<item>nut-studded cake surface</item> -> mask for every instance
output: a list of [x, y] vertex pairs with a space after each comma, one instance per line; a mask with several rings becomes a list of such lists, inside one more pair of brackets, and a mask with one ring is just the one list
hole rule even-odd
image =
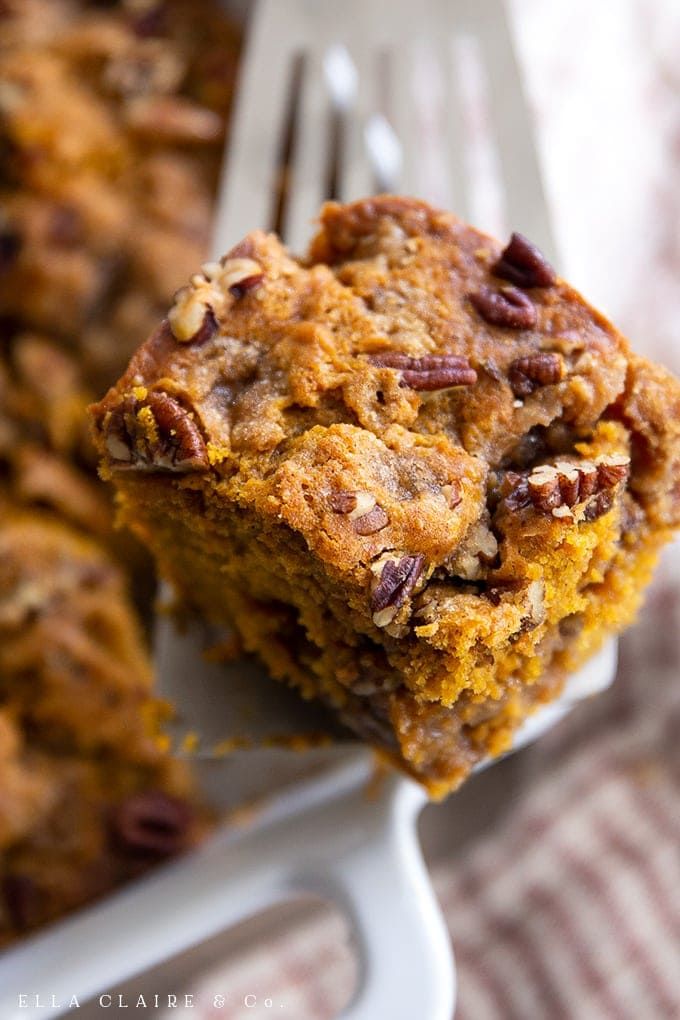
[[93, 410], [104, 469], [118, 487], [123, 516], [149, 546], [185, 601], [211, 619], [236, 624], [246, 648], [259, 654], [275, 675], [332, 704], [346, 723], [441, 795], [457, 785], [478, 758], [506, 749], [514, 728], [533, 707], [558, 693], [565, 674], [632, 617], [660, 545], [680, 521], [680, 386], [667, 372], [634, 355], [623, 337], [556, 274], [536, 248], [519, 234], [505, 246], [418, 200], [386, 196], [344, 206], [328, 204], [306, 259], [296, 259], [271, 235], [252, 233], [219, 262], [206, 264], [177, 295], [167, 318], [136, 354], [123, 378]]

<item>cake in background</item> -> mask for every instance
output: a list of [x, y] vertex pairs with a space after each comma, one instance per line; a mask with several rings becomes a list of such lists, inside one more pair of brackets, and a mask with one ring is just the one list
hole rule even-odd
[[186, 767], [170, 759], [157, 730], [163, 707], [154, 698], [144, 623], [150, 616], [154, 580], [142, 548], [113, 526], [113, 501], [96, 474], [85, 408], [115, 378], [192, 267], [208, 250], [213, 200], [238, 52], [238, 33], [216, 2], [169, 0], [93, 3], [70, 0], [3, 0], [0, 19], [0, 945], [102, 893], [154, 863], [193, 844], [208, 827]]

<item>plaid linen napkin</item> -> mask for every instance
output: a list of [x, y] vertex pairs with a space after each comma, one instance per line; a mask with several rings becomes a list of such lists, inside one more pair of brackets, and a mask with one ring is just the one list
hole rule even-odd
[[[623, 638], [617, 682], [607, 694], [579, 706], [563, 724], [521, 755], [521, 789], [512, 789], [512, 806], [432, 869], [451, 935], [458, 965], [458, 1020], [678, 1020], [680, 1012], [680, 546], [668, 550], [637, 626]], [[680, 5], [674, 0], [621, 0], [615, 5], [576, 0], [567, 5], [550, 0], [516, 0], [510, 6], [537, 118], [546, 174], [566, 274], [612, 314], [640, 350], [680, 371]], [[347, 1001], [355, 974], [339, 918], [316, 914], [286, 933], [252, 945], [194, 984], [195, 1019], [252, 1020], [278, 1015], [303, 1020], [330, 1018]], [[489, 785], [509, 782], [505, 763], [481, 778]], [[229, 990], [228, 1001], [214, 1006], [214, 990]], [[474, 797], [465, 796], [466, 810], [474, 810]]]

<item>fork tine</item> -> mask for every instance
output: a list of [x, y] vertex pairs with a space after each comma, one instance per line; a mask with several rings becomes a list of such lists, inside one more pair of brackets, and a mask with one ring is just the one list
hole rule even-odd
[[[554, 246], [528, 110], [503, 4], [498, 0], [420, 0], [418, 6], [404, 0], [393, 0], [389, 5], [369, 0], [346, 0], [342, 8], [329, 0], [260, 0], [256, 5], [224, 176], [224, 198], [217, 218], [216, 247], [220, 251], [255, 226], [270, 227], [272, 195], [288, 103], [288, 88], [294, 53], [305, 52], [306, 68], [298, 113], [298, 136], [284, 221], [286, 239], [296, 251], [304, 249], [310, 223], [325, 193], [330, 120], [328, 91], [319, 66], [330, 43], [345, 45], [358, 72], [359, 91], [345, 109], [337, 189], [342, 201], [372, 193], [376, 181], [364, 138], [365, 124], [378, 113], [387, 113], [403, 151], [399, 190], [443, 202], [468, 219], [472, 211], [473, 182], [467, 180], [465, 161], [466, 124], [463, 115], [463, 96], [455, 72], [454, 41], [467, 32], [478, 44], [488, 82], [496, 145], [501, 165], [508, 223], [528, 234], [554, 259]], [[443, 195], [425, 194], [433, 189], [423, 173], [424, 155], [413, 91], [415, 41], [426, 38], [442, 75], [441, 174]], [[390, 110], [381, 110], [378, 83], [379, 50], [390, 51]]]
[[435, 40], [435, 49], [441, 69], [444, 113], [444, 156], [448, 165], [448, 180], [450, 188], [449, 207], [464, 219], [469, 219], [470, 211], [470, 202], [466, 178], [464, 152], [465, 142], [462, 95], [455, 72], [454, 55], [454, 40], [452, 32]]
[[417, 162], [417, 132], [418, 128], [414, 98], [415, 46], [414, 40], [405, 35], [388, 52], [388, 87], [389, 93], [387, 114], [402, 147], [402, 164], [398, 189], [405, 194], [420, 195], [422, 184]]
[[[553, 246], [528, 114], [500, 0], [355, 0], [257, 0], [253, 12], [223, 177], [215, 235], [215, 250], [219, 255], [255, 227], [271, 225], [282, 144], [289, 113], [289, 93], [297, 56], [304, 57], [289, 188], [283, 204], [283, 232], [294, 250], [305, 249], [310, 226], [326, 190], [332, 99], [321, 67], [331, 47], [346, 47], [360, 75], [358, 94], [346, 107], [343, 120], [350, 125], [338, 188], [343, 199], [371, 194], [379, 158], [402, 174], [396, 189], [440, 201], [439, 195], [427, 194], [427, 175], [423, 172], [433, 140], [441, 143], [437, 157], [453, 184], [453, 193], [444, 203], [469, 216], [475, 192], [465, 174], [465, 146], [470, 134], [464, 112], [465, 88], [455, 74], [454, 48], [464, 35], [481, 46], [495, 106], [496, 141], [500, 146], [510, 219], [550, 254]], [[183, 706], [186, 727], [208, 737], [224, 714], [215, 712], [215, 705], [230, 697], [231, 685], [224, 685], [222, 670], [216, 670], [219, 691], [211, 692], [210, 672], [181, 636], [162, 637], [171, 624], [161, 621], [158, 648], [159, 673], [169, 699]], [[420, 113], [413, 90], [416, 75], [415, 52], [423, 40], [443, 74], [441, 131], [430, 130], [426, 147], [419, 132]], [[380, 53], [390, 52], [391, 97], [383, 104], [378, 90]], [[186, 697], [185, 672], [194, 668], [205, 688], [201, 706]], [[366, 145], [365, 126], [382, 118], [395, 130], [402, 152], [394, 159], [397, 146], [387, 132], [368, 134], [374, 152]], [[241, 703], [257, 716], [258, 709], [248, 680]], [[275, 730], [281, 732], [285, 709], [277, 703]], [[182, 644], [187, 648], [187, 669], [174, 669], [181, 658]], [[290, 716], [296, 732], [300, 732], [295, 710]], [[244, 713], [245, 732], [254, 727]], [[272, 695], [261, 701], [272, 709]], [[267, 786], [279, 778], [269, 776]]]
[[276, 0], [261, 0], [255, 7], [248, 45], [248, 59], [244, 61], [231, 128], [231, 144], [227, 144], [213, 238], [213, 253], [219, 256], [255, 227], [269, 229], [282, 129], [286, 117], [291, 70], [295, 22], [292, 5], [283, 4]]
[[368, 48], [366, 39], [361, 40], [357, 33], [353, 32], [349, 52], [358, 73], [359, 87], [352, 104], [346, 109], [339, 167], [339, 197], [343, 202], [369, 195], [375, 190], [375, 179], [367, 153], [363, 132], [366, 122], [377, 106], [377, 77], [374, 56]]
[[495, 135], [503, 176], [508, 224], [528, 235], [552, 261], [556, 258], [555, 246], [534, 137], [533, 126], [507, 18], [503, 4], [483, 0], [479, 5], [479, 40], [488, 79]]
[[330, 126], [330, 104], [323, 77], [322, 58], [320, 53], [307, 52], [304, 57], [298, 115], [297, 142], [292, 160], [288, 203], [284, 218], [283, 239], [295, 253], [304, 251], [308, 243], [312, 222], [318, 214], [319, 207], [326, 197], [325, 190], [328, 161]]

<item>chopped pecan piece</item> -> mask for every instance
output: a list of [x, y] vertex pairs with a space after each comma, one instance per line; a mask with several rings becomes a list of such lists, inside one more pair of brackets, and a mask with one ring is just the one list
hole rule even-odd
[[372, 534], [384, 528], [389, 522], [389, 518], [383, 508], [377, 505], [375, 497], [371, 493], [362, 491], [354, 492], [346, 490], [339, 490], [329, 495], [328, 502], [335, 513], [348, 515], [357, 534], [364, 536]]
[[355, 505], [349, 515], [351, 520], [355, 520], [371, 512], [376, 505], [376, 498], [372, 493], [365, 491], [358, 491], [354, 493], [356, 501]]
[[624, 455], [605, 455], [598, 460], [597, 465], [597, 470], [598, 482], [602, 488], [610, 488], [615, 486], [621, 481], [627, 478], [630, 466], [630, 458]]
[[239, 298], [249, 291], [259, 286], [264, 281], [264, 273], [259, 263], [249, 258], [232, 258], [226, 260], [222, 265], [219, 279], [222, 287], [230, 292], [234, 298]]
[[461, 503], [463, 496], [461, 485], [457, 480], [453, 480], [448, 484], [442, 486], [442, 492], [450, 509], [454, 509]]
[[370, 535], [379, 531], [386, 527], [389, 522], [389, 518], [386, 512], [380, 506], [375, 505], [370, 511], [353, 519], [353, 526], [356, 533], [362, 536]]
[[[398, 559], [388, 558], [383, 565], [378, 582], [371, 595], [371, 607], [374, 621], [379, 626], [388, 624], [413, 590], [423, 571], [426, 561], [422, 554], [412, 555], [407, 554]], [[387, 609], [392, 612], [386, 614]]]
[[258, 287], [265, 278], [260, 264], [249, 258], [234, 258], [216, 262], [205, 262], [202, 267], [202, 273], [193, 275], [188, 286], [183, 287], [176, 293], [173, 305], [168, 315], [168, 320], [174, 337], [181, 342], [203, 342], [213, 337], [218, 331], [218, 317], [236, 300], [240, 299], [249, 291]]
[[541, 622], [545, 619], [545, 587], [542, 581], [534, 580], [529, 583], [527, 590], [527, 599], [530, 612], [530, 620], [535, 625]]
[[548, 465], [534, 469], [528, 478], [528, 488], [533, 505], [544, 512], [549, 512], [553, 509], [562, 505], [562, 496], [560, 488], [560, 476], [556, 468]]
[[148, 790], [132, 795], [118, 805], [113, 814], [111, 822], [113, 836], [120, 849], [135, 856], [164, 857], [177, 853], [186, 846], [188, 832], [193, 818], [192, 810], [185, 801], [159, 791]]
[[612, 508], [613, 502], [613, 494], [611, 489], [603, 489], [594, 496], [587, 504], [584, 513], [584, 519], [589, 522], [597, 519], [605, 514]]
[[533, 328], [537, 321], [537, 314], [536, 309], [530, 298], [521, 291], [514, 287], [502, 287], [499, 291], [485, 286], [478, 291], [470, 294], [469, 298], [474, 307], [486, 322], [496, 326], [517, 329], [526, 329]]
[[[598, 469], [596, 465], [589, 461], [584, 461], [578, 464], [578, 497], [574, 502], [582, 502], [595, 493], [598, 489]], [[556, 466], [562, 474], [569, 469], [573, 469], [574, 465], [559, 461]]]
[[554, 270], [537, 247], [521, 234], [516, 232], [511, 235], [510, 241], [491, 270], [494, 275], [508, 280], [517, 286], [529, 288], [533, 287], [546, 288], [554, 285], [557, 278]]
[[415, 390], [432, 391], [455, 386], [473, 385], [477, 380], [477, 373], [470, 365], [466, 357], [452, 354], [434, 355], [427, 355], [420, 357], [412, 357], [400, 352], [388, 352], [371, 357], [371, 362], [378, 367], [392, 368], [401, 372], [401, 385]]
[[190, 339], [195, 344], [201, 344], [213, 338], [219, 332], [219, 326], [217, 320], [211, 307], [207, 306], [202, 323], [198, 330]]
[[[219, 327], [212, 308], [208, 305], [201, 305], [198, 301], [185, 307], [182, 311], [174, 312], [177, 306], [173, 306], [171, 314], [175, 313], [173, 318], [169, 319], [174, 337], [182, 342], [190, 342], [194, 344], [201, 344], [211, 339], [217, 334]], [[190, 332], [195, 326], [202, 311], [203, 313], [200, 323], [194, 332]]]
[[508, 579], [496, 580], [494, 584], [488, 588], [484, 593], [493, 606], [497, 606], [501, 604], [503, 595], [516, 593], [524, 588], [526, 583], [524, 579], [517, 578], [515, 579]]
[[508, 509], [515, 511], [525, 508], [531, 504], [531, 496], [529, 491], [527, 475], [511, 471], [507, 471], [502, 481], [501, 491]]
[[217, 329], [217, 324], [212, 306], [206, 302], [202, 293], [191, 287], [186, 287], [178, 291], [168, 315], [168, 321], [173, 335], [179, 342], [193, 342], [199, 340], [208, 340], [210, 330], [214, 336]]
[[453, 576], [468, 580], [476, 580], [482, 577], [488, 566], [495, 558], [498, 552], [498, 541], [489, 526], [488, 519], [485, 514], [485, 518], [472, 525], [463, 541], [455, 551], [447, 565], [447, 572]]
[[581, 483], [583, 478], [584, 492], [587, 492], [590, 482], [590, 465], [584, 465], [583, 475], [571, 464], [558, 462], [555, 466], [558, 472], [559, 488], [562, 503], [568, 506], [574, 505], [580, 501]]
[[349, 514], [357, 507], [357, 494], [348, 490], [339, 490], [329, 494], [328, 498], [328, 502], [331, 508], [335, 513], [342, 514]]
[[105, 420], [106, 445], [114, 467], [138, 470], [161, 470], [179, 473], [206, 469], [208, 465], [207, 451], [199, 429], [184, 407], [166, 393], [152, 391], [140, 402], [133, 394], [127, 397], [110, 412]]
[[558, 383], [563, 378], [563, 363], [559, 354], [552, 352], [538, 352], [538, 353], [517, 359], [511, 363], [508, 373], [508, 377], [513, 393], [518, 397], [527, 397], [537, 388]]

